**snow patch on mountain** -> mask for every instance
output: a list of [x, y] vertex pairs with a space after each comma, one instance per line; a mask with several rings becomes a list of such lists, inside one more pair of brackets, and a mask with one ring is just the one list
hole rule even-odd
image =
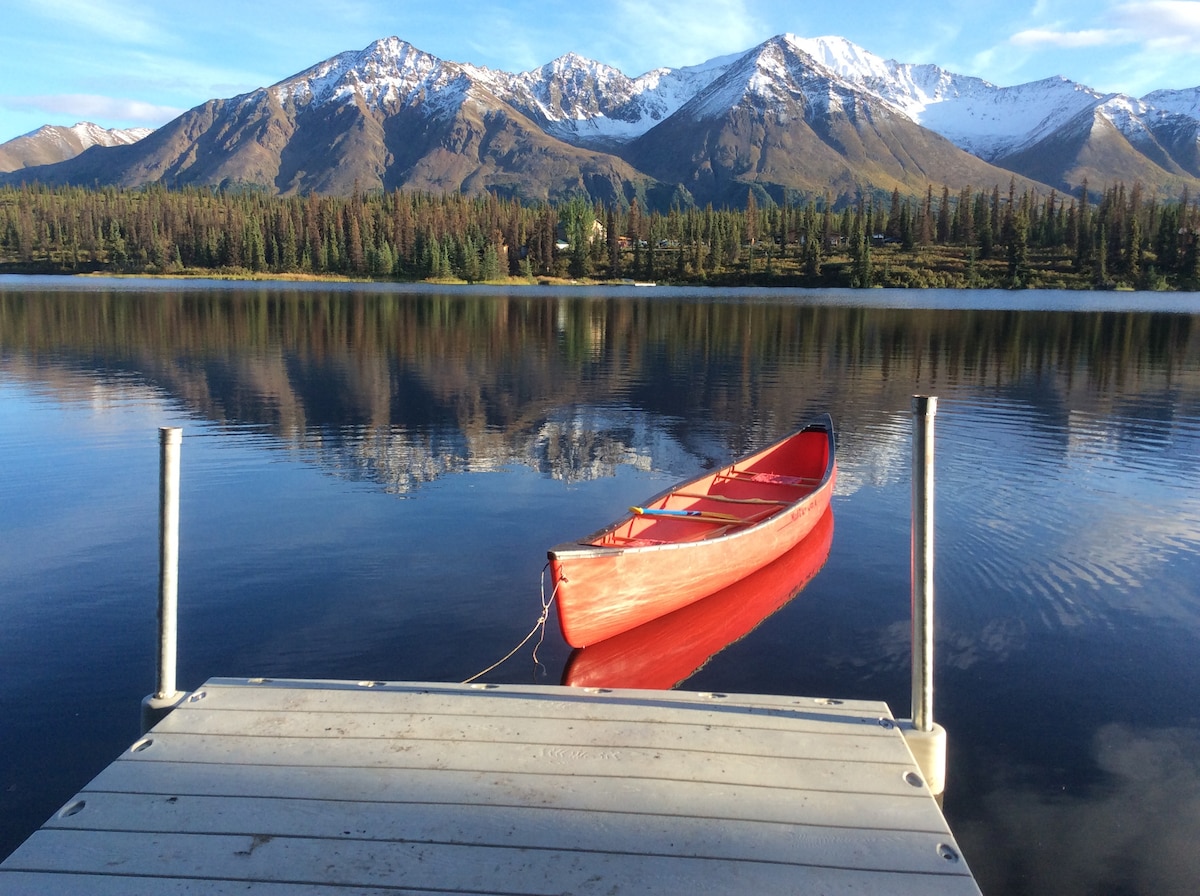
[[1096, 108], [1104, 95], [1064, 78], [1051, 78], [1014, 87], [1000, 88], [989, 84], [986, 89], [966, 92], [929, 104], [914, 120], [949, 139], [961, 148], [990, 161], [1031, 146], [1065, 125], [1080, 114]]
[[773, 40], [766, 42], [734, 59], [710, 84], [681, 107], [683, 113], [696, 120], [712, 117], [720, 117], [744, 105], [752, 105], [769, 114], [782, 118], [795, 112], [797, 101], [803, 102], [805, 92], [798, 82], [796, 60], [786, 47]]
[[731, 57], [721, 57], [702, 64], [678, 69], [660, 68], [631, 79], [615, 68], [569, 53], [540, 68], [514, 75], [490, 72], [486, 84], [500, 98], [542, 123], [552, 135], [573, 142], [600, 144], [625, 142], [638, 136], [669, 116], [721, 73]]
[[23, 136], [30, 139], [40, 140], [73, 152], [79, 152], [98, 145], [108, 147], [135, 143], [151, 133], [153, 128], [108, 129], [91, 122], [79, 122], [69, 127], [46, 125]]
[[373, 42], [362, 51], [341, 53], [269, 88], [280, 103], [292, 102], [300, 106], [352, 102], [358, 97], [370, 105], [396, 107], [421, 104], [430, 112], [456, 95], [460, 98], [469, 86], [469, 67], [443, 61], [395, 37]]
[[955, 74], [932, 64], [912, 64], [883, 59], [841, 37], [802, 38], [785, 34], [785, 39], [843, 79], [867, 92], [920, 125], [941, 134], [961, 148], [989, 161], [1036, 142], [1102, 98], [1101, 94], [1065, 78], [1053, 78], [1014, 87], [999, 87], [980, 78]]
[[99, 125], [89, 122], [80, 122], [72, 126], [69, 130], [77, 137], [84, 149], [94, 145], [107, 146], [129, 145], [137, 142], [153, 132], [153, 128], [106, 129]]
[[1145, 102], [1123, 95], [1115, 95], [1105, 99], [1096, 106], [1096, 112], [1111, 122], [1127, 137], [1131, 139], [1151, 135], [1146, 123], [1146, 119], [1153, 116], [1157, 110]]
[[1141, 101], [1160, 111], [1183, 115], [1193, 118], [1200, 119], [1200, 86], [1194, 88], [1182, 90], [1158, 90], [1144, 96]]

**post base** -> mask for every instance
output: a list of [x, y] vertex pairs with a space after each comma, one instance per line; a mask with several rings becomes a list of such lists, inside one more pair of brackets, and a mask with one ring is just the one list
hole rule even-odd
[[141, 703], [141, 730], [143, 734], [147, 732], [187, 698], [187, 692], [178, 691], [168, 696], [161, 696], [154, 694], [146, 696]]
[[946, 780], [947, 746], [947, 732], [943, 727], [935, 723], [931, 731], [920, 731], [914, 728], [912, 720], [898, 720], [898, 725], [931, 793], [936, 797], [941, 796], [945, 790]]

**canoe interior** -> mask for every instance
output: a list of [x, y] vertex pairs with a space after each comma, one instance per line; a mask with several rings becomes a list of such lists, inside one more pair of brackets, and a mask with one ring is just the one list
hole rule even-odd
[[660, 494], [643, 505], [647, 510], [689, 511], [698, 515], [684, 517], [633, 514], [581, 543], [603, 547], [634, 547], [702, 540], [724, 535], [767, 520], [816, 491], [823, 483], [830, 465], [830, 439], [826, 429], [809, 428], [788, 439], [715, 472]]

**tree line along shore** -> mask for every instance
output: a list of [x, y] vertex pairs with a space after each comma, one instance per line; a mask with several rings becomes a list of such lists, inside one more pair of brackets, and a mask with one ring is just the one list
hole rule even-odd
[[822, 287], [1200, 289], [1200, 200], [1159, 201], [1121, 183], [1090, 195], [1086, 183], [1077, 196], [1023, 192], [929, 189], [924, 197], [874, 197], [836, 210], [822, 200], [760, 206], [750, 191], [744, 208], [643, 210], [635, 200], [619, 207], [577, 198], [560, 203], [527, 204], [489, 194], [474, 197], [404, 192], [279, 197], [251, 190], [49, 187], [35, 184], [0, 188], [0, 272], [146, 274], [244, 277], [301, 276], [410, 281], [504, 282], [510, 279], [628, 280], [686, 284]]

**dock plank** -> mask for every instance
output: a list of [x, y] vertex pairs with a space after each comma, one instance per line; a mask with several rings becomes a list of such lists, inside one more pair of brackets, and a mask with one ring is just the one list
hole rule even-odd
[[[98, 791], [251, 798], [291, 798], [399, 803], [459, 803], [475, 806], [523, 805], [528, 808], [569, 809], [598, 813], [631, 811], [631, 807], [645, 802], [647, 783], [641, 780], [577, 775], [555, 776], [506, 772], [461, 772], [414, 769], [382, 769], [360, 776], [343, 767], [258, 766], [160, 762], [139, 764], [115, 762], [89, 785], [89, 791]], [[928, 812], [920, 793], [883, 801], [875, 793], [843, 793], [834, 801], [821, 792], [793, 791], [786, 801], [770, 788], [749, 788], [698, 781], [673, 781], [670, 806], [644, 806], [639, 812], [704, 817], [730, 817], [761, 821], [851, 827], [869, 814], [877, 828], [948, 833], [943, 819]]]
[[[287, 799], [200, 797], [160, 797], [154, 800], [139, 794], [91, 794], [86, 811], [46, 829], [57, 831], [87, 831], [96, 828], [111, 832], [242, 836], [248, 850], [265, 840], [293, 838], [343, 842], [360, 841], [414, 843], [502, 848], [531, 820], [530, 810], [522, 806], [473, 806], [467, 814], [461, 804], [373, 804]], [[818, 827], [724, 818], [688, 817], [680, 815], [612, 812], [600, 813], [558, 809], [537, 813], [544, 817], [521, 836], [521, 849], [565, 852], [578, 849], [582, 833], [588, 852], [783, 864], [808, 864], [936, 874], [944, 860], [928, 847], [931, 839], [926, 833], [875, 829]], [[663, 838], [672, 838], [669, 850], [661, 846]]]
[[[306, 736], [310, 722], [307, 715], [318, 716], [331, 732], [361, 740], [394, 740], [400, 737], [410, 742], [477, 741], [492, 743], [587, 744], [598, 747], [606, 745], [657, 750], [689, 749], [694, 740], [696, 723], [590, 718], [500, 718], [461, 714], [409, 712], [399, 708], [393, 712], [367, 715], [340, 711], [306, 710], [303, 717], [295, 710], [259, 710], [248, 713], [199, 710], [187, 720], [189, 730], [224, 736], [233, 735], [279, 737]], [[826, 759], [844, 757], [850, 752], [864, 761], [895, 761], [890, 740], [883, 731], [830, 731], [828, 723], [800, 720], [789, 730], [810, 735], [802, 739], [763, 738], [763, 733], [780, 729], [728, 724], [728, 719], [717, 718], [705, 724], [721, 726], [704, 738], [707, 750], [729, 754], [749, 754], [791, 759]], [[164, 735], [178, 730], [167, 718], [158, 730]], [[865, 723], [877, 727], [879, 722]]]
[[0, 888], [7, 892], [183, 892], [261, 892], [338, 887], [341, 893], [584, 893], [978, 893], [977, 887], [885, 704], [867, 701], [835, 702], [803, 698], [558, 688], [213, 679], [117, 759], [0, 866]]
[[852, 757], [840, 759], [793, 759], [694, 749], [675, 750], [616, 747], [610, 744], [597, 745], [430, 741], [404, 742], [403, 750], [397, 750], [394, 742], [345, 736], [272, 738], [225, 735], [156, 734], [139, 752], [123, 757], [123, 761], [152, 762], [167, 760], [229, 764], [271, 765], [281, 763], [305, 767], [338, 767], [366, 771], [377, 769], [430, 769], [446, 771], [486, 771], [502, 769], [514, 774], [558, 776], [582, 775], [651, 781], [701, 781], [788, 790], [850, 791], [907, 796], [913, 788], [905, 779], [908, 765], [863, 761]]

